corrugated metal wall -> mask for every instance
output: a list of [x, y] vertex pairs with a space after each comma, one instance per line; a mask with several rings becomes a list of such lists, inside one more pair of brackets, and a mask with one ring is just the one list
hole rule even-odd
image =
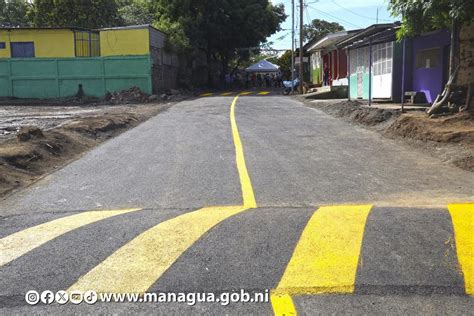
[[34, 98], [51, 98], [72, 96], [77, 93], [79, 84], [82, 84], [85, 95], [100, 97], [104, 95], [107, 91], [111, 92], [136, 86], [146, 93], [152, 93], [151, 64], [149, 55], [143, 56], [131, 56], [83, 58], [27, 59], [0, 59], [0, 97]]

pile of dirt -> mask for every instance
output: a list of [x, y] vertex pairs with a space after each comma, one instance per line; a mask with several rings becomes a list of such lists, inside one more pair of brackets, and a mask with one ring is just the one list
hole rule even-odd
[[86, 136], [96, 139], [100, 138], [104, 136], [108, 137], [113, 136], [110, 132], [122, 129], [128, 126], [134, 125], [138, 120], [136, 116], [130, 113], [126, 113], [105, 117], [96, 117], [85, 119], [79, 120], [66, 124], [61, 127], [61, 130], [72, 131], [80, 134]]
[[466, 170], [474, 171], [474, 115], [468, 112], [464, 112], [442, 117], [432, 118], [427, 117], [425, 113], [407, 113], [401, 116], [388, 126], [384, 133], [387, 136], [392, 138], [397, 137], [401, 138], [418, 140], [425, 144], [430, 143], [437, 144], [436, 148], [439, 152], [440, 146], [447, 145], [458, 145], [444, 155], [449, 156], [448, 160], [455, 165]]
[[449, 116], [434, 118], [429, 118], [423, 113], [418, 113], [406, 113], [393, 122], [386, 130], [386, 134], [425, 141], [433, 141], [441, 143], [457, 143], [470, 148], [474, 149], [474, 115], [467, 113], [459, 113]]
[[135, 86], [129, 89], [118, 91], [112, 93], [108, 93], [105, 98], [105, 100], [113, 104], [121, 104], [140, 103], [144, 103], [149, 101], [150, 95], [144, 92], [138, 87]]
[[16, 138], [9, 139], [0, 144], [0, 197], [18, 188], [28, 185], [44, 175], [72, 160], [103, 141], [116, 135], [131, 127], [138, 125], [139, 121], [146, 119], [150, 116], [137, 116], [131, 113], [122, 113], [91, 117], [84, 117], [50, 130], [43, 130], [34, 126], [22, 126]]
[[331, 115], [375, 130], [392, 139], [401, 139], [411, 145], [445, 161], [453, 164], [465, 170], [474, 171], [474, 114], [466, 112], [432, 118], [422, 111], [403, 113], [399, 110], [370, 108], [357, 101], [339, 100], [326, 100], [316, 101], [301, 99], [308, 106], [319, 109]]
[[308, 105], [316, 104], [315, 108], [321, 109], [330, 114], [337, 117], [346, 118], [350, 120], [364, 125], [373, 126], [390, 120], [399, 116], [400, 112], [395, 110], [377, 109], [365, 107], [362, 107], [360, 102], [354, 101], [349, 101], [332, 102], [304, 102]]

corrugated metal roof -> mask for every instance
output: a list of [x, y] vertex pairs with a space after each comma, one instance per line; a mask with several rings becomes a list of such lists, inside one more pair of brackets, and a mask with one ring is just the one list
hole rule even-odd
[[65, 27], [14, 27], [0, 26], [0, 30], [72, 30], [89, 31], [93, 32], [97, 30], [78, 27], [71, 27], [73, 26]]
[[400, 24], [397, 22], [393, 23], [377, 24], [372, 25], [350, 37], [339, 42], [336, 46], [341, 47], [347, 47], [352, 45], [357, 42], [361, 41], [365, 41], [367, 39], [377, 35], [379, 33], [396, 28], [398, 28]]

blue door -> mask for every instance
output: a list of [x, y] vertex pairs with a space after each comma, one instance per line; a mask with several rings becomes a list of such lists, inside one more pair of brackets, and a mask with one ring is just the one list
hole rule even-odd
[[11, 54], [12, 58], [22, 58], [35, 57], [34, 43], [32, 42], [11, 42]]

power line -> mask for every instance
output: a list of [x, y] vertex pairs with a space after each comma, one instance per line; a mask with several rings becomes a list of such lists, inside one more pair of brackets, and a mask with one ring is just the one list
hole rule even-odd
[[393, 22], [392, 20], [382, 19], [374, 19], [374, 18], [362, 15], [356, 12], [344, 7], [339, 4], [334, 0], [331, 1], [337, 6], [355, 15], [363, 18], [378, 21], [376, 20], [388, 22]]
[[340, 21], [346, 24], [348, 24], [358, 28], [361, 28], [361, 26], [355, 24], [348, 21], [342, 19], [338, 17], [316, 8], [312, 6], [307, 6], [314, 10], [324, 15], [328, 16], [332, 18]]
[[[311, 28], [312, 22], [313, 21], [310, 17], [310, 14], [308, 8], [308, 7], [310, 3], [314, 3], [315, 2], [310, 2], [305, 5], [305, 9], [306, 9], [307, 16], [309, 19], [309, 25]], [[330, 33], [333, 33], [333, 31], [332, 31], [327, 28], [322, 24], [321, 23], [321, 27]]]

